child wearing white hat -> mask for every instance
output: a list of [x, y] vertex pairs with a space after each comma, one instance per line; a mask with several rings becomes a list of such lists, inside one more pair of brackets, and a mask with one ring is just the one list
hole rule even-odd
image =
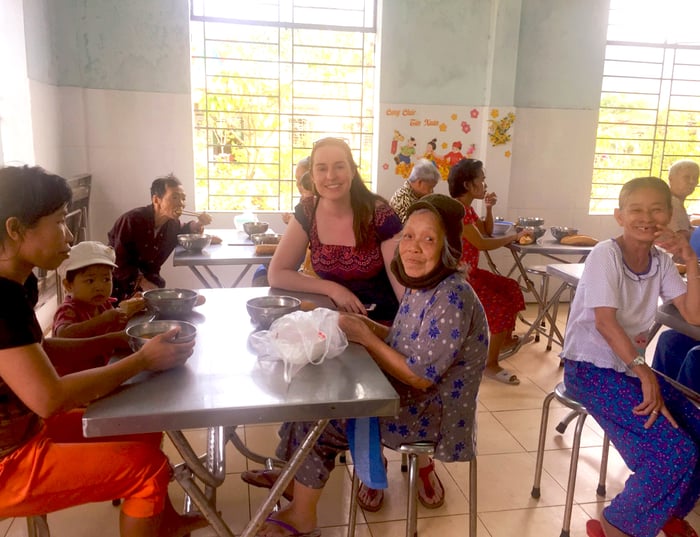
[[[116, 309], [114, 305], [115, 299], [111, 298], [112, 290], [112, 271], [116, 266], [114, 249], [98, 241], [84, 241], [72, 247], [69, 258], [59, 268], [59, 273], [64, 274], [63, 285], [67, 293], [63, 303], [55, 313], [53, 327], [53, 337], [78, 338], [91, 337], [124, 329], [129, 318], [145, 306], [143, 298], [134, 298], [121, 302]], [[94, 366], [105, 365], [100, 356], [100, 362]]]

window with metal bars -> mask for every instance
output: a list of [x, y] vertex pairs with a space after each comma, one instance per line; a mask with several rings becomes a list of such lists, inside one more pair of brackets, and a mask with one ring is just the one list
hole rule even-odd
[[372, 176], [375, 85], [376, 0], [346, 0], [341, 3], [329, 0], [191, 0], [190, 26], [195, 170], [195, 202], [198, 210], [221, 211], [262, 210], [291, 210], [299, 198], [294, 177], [295, 163], [309, 155], [315, 140], [326, 136], [342, 137], [348, 140], [362, 177], [368, 182]]
[[[700, 6], [696, 0], [611, 0], [595, 155], [589, 214], [611, 214], [618, 204], [620, 186], [633, 177], [653, 175], [667, 179], [668, 170], [675, 161], [686, 159], [700, 161], [700, 50], [695, 23], [700, 12]], [[700, 212], [697, 192], [688, 198], [686, 205], [690, 212]]]

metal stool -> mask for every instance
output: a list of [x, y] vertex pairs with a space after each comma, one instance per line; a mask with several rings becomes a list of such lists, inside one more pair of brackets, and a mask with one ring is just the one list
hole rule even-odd
[[47, 519], [47, 515], [39, 515], [35, 516], [30, 516], [26, 518], [28, 534], [28, 537], [50, 537], [50, 532], [48, 526]]
[[[581, 435], [585, 419], [588, 415], [584, 406], [567, 394], [565, 386], [562, 381], [545, 398], [543, 404], [534, 481], [531, 496], [537, 500], [540, 496], [540, 484], [543, 464], [544, 448], [550, 404], [554, 398], [572, 410], [556, 427], [557, 432], [563, 433], [570, 422], [577, 418], [572, 449], [567, 488], [564, 517], [560, 537], [570, 537], [570, 526], [580, 445]], [[595, 493], [600, 496], [605, 496], [606, 490], [605, 486], [609, 447], [609, 440], [607, 434], [604, 434], [598, 487]]]
[[[417, 537], [417, 489], [418, 467], [418, 454], [433, 456], [435, 447], [433, 443], [414, 443], [412, 444], [404, 444], [399, 447], [399, 452], [408, 457], [408, 483], [409, 489], [407, 507], [406, 537]], [[476, 537], [477, 515], [477, 468], [476, 455], [469, 462], [469, 537]], [[353, 476], [351, 494], [350, 516], [348, 528], [348, 537], [354, 537], [356, 524], [357, 502], [357, 495], [359, 488], [359, 479], [353, 468]]]

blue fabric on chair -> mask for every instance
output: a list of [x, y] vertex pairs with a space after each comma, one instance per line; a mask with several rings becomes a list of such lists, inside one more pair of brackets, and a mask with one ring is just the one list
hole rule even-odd
[[347, 438], [356, 472], [360, 480], [367, 486], [374, 489], [384, 489], [388, 487], [387, 475], [383, 460], [378, 417], [369, 418], [352, 418], [347, 420]]

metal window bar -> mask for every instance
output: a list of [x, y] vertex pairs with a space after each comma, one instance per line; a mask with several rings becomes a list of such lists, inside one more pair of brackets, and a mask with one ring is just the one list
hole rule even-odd
[[[619, 58], [612, 59], [606, 54], [606, 72], [604, 78], [594, 162], [594, 173], [590, 209], [591, 214], [602, 214], [610, 212], [616, 205], [619, 186], [627, 180], [638, 175], [652, 175], [663, 176], [674, 161], [686, 158], [700, 158], [700, 109], [694, 109], [683, 104], [688, 97], [700, 100], [700, 46], [668, 44], [615, 42], [609, 40], [608, 45], [617, 49], [642, 50], [646, 48], [663, 49], [663, 57], [659, 62], [648, 59], [644, 61]], [[605, 99], [616, 95], [624, 99], [638, 98], [655, 99], [655, 108], [641, 106], [605, 105]], [[638, 114], [648, 113], [651, 117], [646, 121], [627, 121], [623, 124], [607, 119], [612, 111], [625, 111]], [[625, 67], [634, 64], [655, 65], [658, 70], [657, 77], [624, 74]], [[625, 91], [605, 90], [606, 83], [615, 80], [625, 82], [631, 87]], [[651, 82], [655, 84], [655, 92], [635, 91], [635, 84], [640, 86]], [[697, 59], [692, 62], [687, 54], [685, 59], [679, 59], [679, 51], [698, 51]], [[608, 67], [612, 61], [624, 73], [610, 72]], [[691, 69], [697, 69], [698, 79], [688, 76]], [[679, 73], [679, 68], [685, 69], [685, 75]], [[681, 136], [682, 131], [688, 133], [685, 137]], [[614, 165], [603, 165], [611, 161]]]
[[[191, 20], [202, 22], [200, 54], [192, 53], [192, 63], [200, 62], [204, 106], [194, 103], [195, 126], [196, 202], [198, 210], [239, 210], [254, 207], [261, 210], [290, 210], [298, 198], [293, 177], [296, 162], [310, 153], [312, 142], [321, 137], [334, 135], [348, 138], [363, 178], [369, 182], [374, 118], [367, 88], [367, 75], [374, 70], [374, 34], [376, 22], [376, 0], [363, 0], [364, 10], [371, 6], [371, 13], [363, 16], [372, 23], [352, 28], [358, 43], [344, 43], [335, 38], [332, 45], [313, 42], [302, 30], [311, 30], [332, 36], [334, 31], [348, 33], [348, 27], [290, 22], [244, 21], [231, 18], [205, 16], [206, 0], [191, 3]], [[267, 41], [244, 36], [239, 40], [235, 31], [242, 23], [272, 29]], [[212, 103], [228, 96], [250, 106], [251, 101], [263, 98], [264, 110], [227, 105], [225, 112]], [[239, 68], [239, 72], [219, 73], [214, 62], [230, 61]], [[255, 47], [263, 46], [276, 49], [276, 58], [255, 57]], [[327, 50], [335, 56], [323, 62], [308, 60], [308, 55]], [[222, 39], [220, 29], [224, 23], [231, 26], [231, 38]], [[350, 68], [357, 70], [358, 77], [355, 81], [345, 76]], [[276, 78], [265, 72], [265, 65], [276, 67]], [[216, 78], [219, 86], [226, 84], [230, 90], [224, 93], [212, 84]], [[250, 85], [247, 91], [239, 85], [233, 89], [236, 80]], [[208, 23], [218, 26], [209, 34]], [[244, 45], [251, 55], [240, 54]], [[297, 9], [300, 3], [291, 1], [292, 8]], [[197, 146], [205, 140], [206, 144], [198, 151]], [[264, 121], [270, 118], [276, 129]]]

